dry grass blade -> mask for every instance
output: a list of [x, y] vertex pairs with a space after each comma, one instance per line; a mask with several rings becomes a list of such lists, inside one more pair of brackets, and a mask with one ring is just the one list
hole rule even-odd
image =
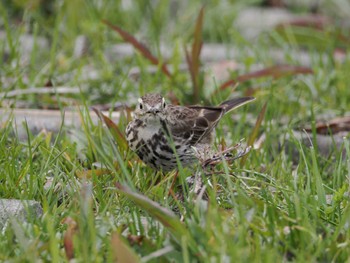
[[78, 226], [76, 221], [70, 217], [68, 217], [63, 220], [63, 223], [67, 225], [67, 229], [63, 237], [63, 241], [64, 249], [68, 260], [69, 259], [70, 260], [74, 258], [74, 245], [73, 241], [74, 237], [75, 236], [78, 229]]
[[[290, 21], [278, 24], [275, 28], [277, 33], [284, 37], [287, 35], [292, 34], [297, 44], [302, 45], [311, 45], [315, 48], [322, 49], [329, 49], [330, 45], [336, 48], [340, 48], [346, 50], [350, 43], [348, 35], [341, 33], [349, 30], [346, 28], [345, 24], [339, 23], [329, 17], [317, 14], [316, 16], [314, 14], [294, 19]], [[329, 42], [330, 38], [332, 40]]]
[[179, 243], [183, 237], [187, 238], [190, 246], [194, 248], [195, 244], [188, 234], [188, 232], [177, 217], [173, 212], [161, 206], [157, 203], [151, 200], [147, 197], [138, 193], [133, 191], [128, 187], [117, 182], [116, 186], [117, 190], [125, 195], [137, 205], [141, 208], [146, 211], [164, 225], [164, 227], [168, 229], [176, 239]]
[[202, 30], [204, 14], [204, 7], [202, 7], [200, 11], [197, 19], [196, 24], [194, 35], [194, 41], [192, 45], [192, 60], [194, 64], [195, 69], [197, 69], [198, 71], [199, 65], [199, 58], [202, 46], [203, 41], [202, 40]]
[[[258, 132], [264, 118], [267, 106], [267, 102], [266, 101], [262, 108], [256, 121], [255, 125], [251, 134], [248, 139], [247, 144], [248, 147], [251, 147], [256, 139], [258, 134]], [[243, 166], [245, 163], [248, 155], [244, 155], [242, 159], [241, 160], [241, 165]]]
[[251, 79], [264, 77], [268, 77], [279, 78], [291, 75], [304, 74], [313, 74], [313, 70], [307, 67], [290, 65], [277, 65], [270, 67], [257, 71], [242, 75], [239, 76], [235, 79], [229, 80], [225, 82], [220, 86], [219, 90], [223, 90], [229, 87], [230, 86], [235, 85], [240, 82], [244, 82]]
[[173, 212], [163, 207], [162, 207], [157, 203], [149, 199], [145, 196], [136, 192], [133, 191], [128, 187], [117, 182], [116, 187], [117, 189], [124, 194], [142, 208], [154, 216], [168, 228], [172, 230], [173, 231], [183, 227], [181, 223]]
[[112, 249], [114, 258], [114, 262], [115, 262], [136, 263], [141, 261], [137, 255], [132, 249], [132, 248], [127, 245], [123, 240], [118, 233], [114, 232], [112, 235], [111, 244]]
[[[191, 71], [194, 90], [193, 94], [194, 98], [194, 103], [198, 103], [199, 101], [200, 89], [199, 79], [200, 57], [201, 50], [203, 42], [202, 39], [202, 31], [204, 12], [204, 7], [202, 7], [199, 13], [196, 23], [194, 34], [194, 40], [192, 45], [191, 60], [191, 64], [188, 65], [192, 67]], [[187, 53], [186, 56], [187, 58]]]
[[161, 69], [164, 74], [170, 78], [172, 78], [172, 76], [166, 65], [166, 64], [160, 62], [158, 58], [154, 56], [146, 46], [140, 42], [133, 36], [129, 33], [117, 26], [112, 24], [108, 21], [104, 20], [102, 20], [103, 23], [107, 25], [119, 34], [124, 40], [125, 41], [131, 44], [146, 58], [153, 64], [156, 65], [160, 65], [161, 63]]
[[303, 17], [294, 19], [291, 21], [282, 23], [278, 25], [277, 24], [277, 28], [283, 28], [292, 26], [305, 27], [314, 28], [320, 30], [324, 30], [325, 28], [330, 26], [332, 21], [331, 22], [330, 18], [322, 15], [316, 15], [310, 14], [307, 16]]
[[196, 97], [199, 97], [199, 95], [195, 95], [197, 88], [196, 84], [197, 82], [196, 73], [194, 69], [192, 59], [189, 52], [185, 46], [184, 48], [186, 61], [187, 61], [189, 72], [190, 70], [190, 76], [192, 81], [193, 89], [193, 103], [195, 104]]
[[108, 117], [103, 114], [102, 112], [97, 109], [93, 107], [92, 108], [93, 110], [97, 115], [100, 119], [100, 120], [104, 122], [111, 132], [115, 139], [117, 143], [121, 150], [125, 150], [128, 148], [127, 143], [127, 142], [124, 135], [120, 130], [116, 124]]

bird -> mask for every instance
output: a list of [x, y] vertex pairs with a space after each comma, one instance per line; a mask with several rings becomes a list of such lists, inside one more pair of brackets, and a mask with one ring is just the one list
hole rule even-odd
[[129, 148], [136, 153], [141, 160], [147, 165], [156, 170], [167, 172], [178, 169], [178, 161], [184, 167], [193, 165], [198, 160], [193, 150], [197, 148], [207, 147], [211, 147], [212, 138], [214, 129], [222, 117], [231, 111], [256, 99], [253, 97], [244, 97], [234, 98], [223, 102], [217, 106], [202, 106], [198, 105], [188, 106], [183, 106], [168, 104], [163, 96], [158, 93], [148, 93], [138, 99], [138, 103], [134, 112], [134, 116], [133, 120], [129, 122], [126, 128], [125, 133]]

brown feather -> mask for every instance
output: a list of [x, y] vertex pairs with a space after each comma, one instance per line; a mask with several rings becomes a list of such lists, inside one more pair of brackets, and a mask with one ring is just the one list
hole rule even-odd
[[244, 97], [240, 98], [236, 98], [226, 101], [222, 103], [218, 106], [199, 106], [195, 105], [186, 107], [169, 105], [167, 110], [172, 113], [168, 115], [173, 116], [173, 120], [169, 124], [172, 135], [179, 138], [184, 137], [185, 132], [190, 132], [190, 136], [187, 136], [191, 145], [194, 145], [203, 140], [210, 140], [210, 135], [212, 131], [216, 126], [218, 122], [224, 114], [255, 99], [256, 98], [250, 97]]

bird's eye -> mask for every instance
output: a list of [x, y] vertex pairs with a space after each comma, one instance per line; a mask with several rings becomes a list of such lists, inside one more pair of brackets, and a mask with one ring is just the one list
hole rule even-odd
[[163, 97], [163, 105], [162, 105], [164, 109], [166, 107], [166, 103]]
[[139, 107], [142, 111], [143, 107], [142, 103], [139, 103]]

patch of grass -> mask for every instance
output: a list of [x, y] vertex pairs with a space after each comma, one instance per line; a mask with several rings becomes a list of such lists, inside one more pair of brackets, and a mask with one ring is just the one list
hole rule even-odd
[[[223, 163], [217, 166], [212, 174], [202, 178], [208, 199], [204, 201], [191, 191], [184, 179], [194, 173], [188, 169], [181, 170], [173, 190], [178, 199], [169, 193], [176, 172], [162, 174], [147, 167], [131, 152], [116, 142], [116, 130], [106, 128], [102, 123], [94, 124], [87, 112], [88, 106], [100, 103], [121, 103], [132, 106], [140, 94], [157, 91], [166, 95], [173, 92], [181, 102], [189, 101], [188, 96], [191, 92], [191, 77], [188, 73], [175, 70], [173, 83], [160, 70], [149, 74], [150, 62], [139, 53], [121, 58], [107, 49], [123, 40], [102, 23], [102, 18], [118, 25], [146, 43], [154, 55], [160, 57], [161, 42], [172, 46], [169, 64], [179, 68], [181, 59], [179, 53], [185, 43], [190, 43], [202, 1], [191, 1], [186, 7], [179, 1], [130, 1], [109, 1], [102, 4], [97, 1], [50, 1], [46, 4], [32, 6], [18, 5], [21, 1], [0, 3], [0, 27], [6, 36], [5, 40], [0, 42], [0, 79], [1, 92], [32, 87], [43, 87], [50, 80], [54, 86], [80, 87], [82, 91], [80, 95], [22, 95], [9, 103], [24, 102], [26, 106], [36, 107], [80, 105], [81, 129], [68, 129], [63, 126], [58, 134], [47, 132], [32, 134], [24, 123], [15, 123], [10, 120], [0, 128], [0, 198], [40, 201], [43, 207], [43, 216], [22, 222], [11, 219], [0, 235], [0, 261], [41, 261], [64, 262], [73, 258], [83, 262], [110, 262], [127, 255], [135, 261], [186, 262], [278, 262], [282, 261], [311, 262], [347, 261], [349, 257], [349, 223], [350, 213], [349, 198], [350, 148], [348, 138], [344, 139], [343, 154], [338, 150], [325, 158], [316, 147], [307, 147], [291, 134], [293, 129], [307, 124], [312, 125], [324, 114], [339, 116], [345, 115], [350, 104], [349, 75], [349, 52], [343, 62], [334, 60], [334, 42], [329, 49], [312, 49], [315, 39], [308, 39], [310, 47], [305, 48], [310, 56], [312, 75], [291, 75], [276, 79], [269, 76], [249, 79], [237, 87], [235, 97], [243, 94], [253, 88], [256, 101], [237, 110], [238, 122], [228, 115], [222, 119], [217, 129], [215, 145], [233, 144], [252, 133], [252, 125], [267, 100], [267, 108], [259, 133], [267, 136], [261, 148], [251, 151], [243, 166], [237, 161], [231, 164]], [[263, 36], [254, 43], [248, 43], [235, 29], [231, 22], [244, 5], [244, 1], [213, 1], [206, 4], [202, 35], [204, 43], [219, 41], [230, 47], [240, 51], [235, 59], [243, 66], [231, 74], [232, 79], [253, 71], [252, 67], [257, 64], [268, 68], [274, 65], [268, 51], [272, 48], [281, 49], [287, 62], [294, 65], [297, 60], [290, 52], [302, 50], [289, 30], [286, 38], [275, 31]], [[76, 38], [80, 35], [86, 36], [89, 43], [88, 53], [80, 57], [73, 57]], [[214, 104], [227, 98], [233, 92], [227, 89], [211, 97], [200, 97]], [[25, 52], [19, 38], [26, 33], [32, 35], [34, 43], [29, 52]], [[289, 136], [290, 152], [281, 151], [278, 146]], [[141, 70], [136, 80], [128, 75], [135, 66]], [[43, 36], [49, 43], [47, 48], [41, 48], [39, 40]], [[20, 129], [26, 131], [27, 139], [20, 139], [16, 132]], [[122, 132], [125, 128], [126, 119], [116, 125]], [[0, 98], [1, 107], [9, 104], [6, 98]], [[315, 142], [315, 133], [310, 135], [310, 141]]]

